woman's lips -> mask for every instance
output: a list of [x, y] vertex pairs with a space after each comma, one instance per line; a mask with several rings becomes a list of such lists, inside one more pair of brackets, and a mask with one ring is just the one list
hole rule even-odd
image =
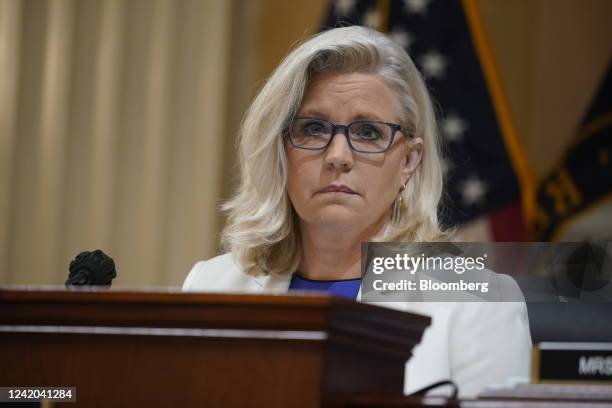
[[336, 185], [332, 184], [325, 187], [319, 190], [318, 192], [323, 193], [335, 193], [337, 192], [351, 194], [357, 194], [355, 191], [348, 187], [344, 185]]

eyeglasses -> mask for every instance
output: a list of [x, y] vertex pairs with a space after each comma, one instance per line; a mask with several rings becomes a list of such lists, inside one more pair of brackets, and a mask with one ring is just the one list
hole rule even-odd
[[392, 143], [396, 132], [402, 130], [400, 125], [391, 123], [376, 121], [359, 121], [353, 122], [347, 125], [337, 125], [324, 119], [307, 117], [299, 117], [294, 120], [288, 132], [290, 143], [295, 147], [310, 150], [324, 150], [330, 145], [333, 138], [339, 130], [343, 132], [347, 138], [348, 143], [351, 149], [357, 152], [366, 153], [382, 153], [388, 150]]

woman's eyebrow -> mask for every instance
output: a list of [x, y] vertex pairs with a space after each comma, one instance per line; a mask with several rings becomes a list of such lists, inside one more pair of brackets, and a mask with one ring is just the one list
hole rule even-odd
[[356, 121], [361, 120], [365, 120], [384, 121], [381, 117], [374, 113], [364, 114], [365, 113], [360, 113], [353, 116], [352, 115], [352, 119]]
[[305, 109], [298, 114], [298, 116], [307, 117], [312, 117], [329, 120], [329, 118], [327, 114], [322, 113], [322, 112], [317, 110]]
[[[329, 115], [325, 114], [318, 110], [305, 109], [298, 114], [298, 116], [303, 117], [311, 117], [329, 120]], [[384, 121], [380, 116], [374, 113], [364, 114], [366, 113], [360, 113], [351, 116], [351, 121], [371, 120], [378, 121]]]

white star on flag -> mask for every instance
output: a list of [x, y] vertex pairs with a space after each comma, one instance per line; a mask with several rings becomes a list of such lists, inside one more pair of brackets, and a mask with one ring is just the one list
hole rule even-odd
[[441, 127], [442, 132], [445, 137], [448, 141], [459, 141], [463, 137], [463, 133], [467, 130], [468, 126], [467, 122], [458, 116], [454, 114], [450, 114], [442, 120]]
[[431, 0], [404, 0], [404, 4], [405, 8], [410, 14], [414, 14], [425, 15], [427, 12], [427, 7], [430, 1]]
[[400, 28], [395, 28], [391, 31], [390, 36], [393, 40], [395, 42], [403, 48], [408, 51], [409, 51], [411, 47], [415, 40], [412, 34]]
[[446, 58], [441, 54], [434, 50], [432, 50], [418, 58], [423, 72], [427, 78], [443, 79], [445, 75], [446, 68], [449, 64]]
[[469, 206], [475, 204], [481, 204], [483, 200], [487, 190], [487, 185], [476, 176], [472, 175], [470, 178], [461, 183], [461, 185], [459, 186], [462, 197], [462, 201], [465, 206]]
[[378, 28], [381, 22], [381, 17], [379, 13], [375, 10], [372, 10], [365, 14], [364, 19], [364, 24], [369, 27], [374, 29]]
[[350, 14], [355, 6], [355, 0], [336, 0], [334, 4], [334, 6], [336, 14], [342, 16]]

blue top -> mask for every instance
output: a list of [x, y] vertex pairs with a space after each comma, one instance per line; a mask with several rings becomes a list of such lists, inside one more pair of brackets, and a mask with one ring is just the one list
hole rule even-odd
[[313, 280], [304, 278], [294, 273], [291, 278], [289, 289], [289, 291], [310, 291], [323, 292], [329, 294], [348, 298], [352, 299], [356, 299], [363, 278], [359, 278], [340, 280]]

